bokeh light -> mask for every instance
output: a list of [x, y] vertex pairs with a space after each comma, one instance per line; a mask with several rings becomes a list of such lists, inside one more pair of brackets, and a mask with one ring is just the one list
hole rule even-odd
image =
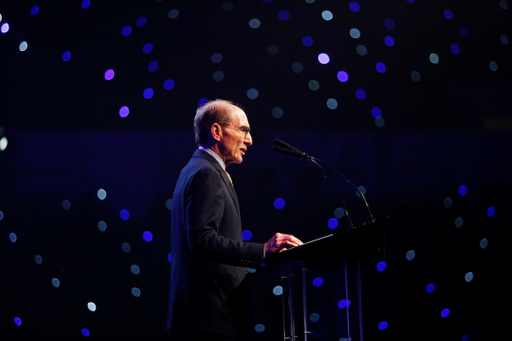
[[349, 5], [350, 10], [354, 12], [356, 12], [360, 10], [360, 7], [358, 3], [356, 2], [351, 2]]
[[106, 71], [104, 75], [105, 80], [111, 80], [113, 79], [115, 75], [114, 70], [110, 69]]
[[128, 220], [128, 219], [130, 215], [128, 210], [124, 209], [123, 208], [120, 212], [120, 216], [122, 220]]
[[164, 83], [163, 87], [164, 87], [165, 90], [169, 90], [173, 89], [175, 84], [174, 80], [170, 79], [167, 79]]
[[327, 101], [327, 107], [332, 110], [336, 109], [338, 106], [338, 102], [333, 98], [329, 98]]
[[247, 268], [247, 271], [250, 273], [255, 273], [256, 271], [256, 269], [252, 268]]
[[131, 245], [129, 243], [125, 242], [123, 242], [121, 246], [121, 247], [123, 251], [123, 252], [128, 253], [131, 251]]
[[4, 151], [7, 148], [8, 144], [8, 140], [5, 136], [0, 139], [0, 151]]
[[445, 198], [443, 203], [446, 208], [450, 208], [452, 206], [453, 202], [453, 201], [450, 197], [446, 197], [448, 198]]
[[26, 41], [22, 41], [19, 46], [19, 50], [22, 52], [27, 50], [28, 46], [28, 43]]
[[435, 53], [431, 53], [429, 57], [430, 62], [434, 64], [438, 64], [439, 62], [439, 56]]
[[123, 36], [129, 36], [131, 34], [132, 30], [133, 29], [129, 26], [125, 26], [122, 30], [122, 32], [121, 32]]
[[242, 230], [242, 238], [244, 241], [248, 241], [252, 239], [252, 232], [248, 230], [244, 230], [243, 232]]
[[170, 252], [167, 257], [168, 261], [171, 262], [172, 262], [172, 255]]
[[84, 337], [88, 337], [90, 336], [90, 332], [87, 328], [83, 328], [82, 330], [81, 328], [81, 332]]
[[217, 64], [221, 62], [223, 57], [222, 56], [220, 53], [215, 53], [210, 57], [212, 58], [210, 58], [213, 63]]
[[465, 196], [467, 193], [467, 187], [464, 185], [463, 185], [459, 187], [458, 192], [461, 196]]
[[314, 42], [312, 38], [308, 36], [305, 36], [302, 40], [303, 45], [307, 47], [308, 47], [312, 46]]
[[310, 316], [310, 321], [312, 322], [316, 322], [318, 321], [320, 317], [319, 314], [315, 313], [312, 313]]
[[416, 81], [420, 81], [421, 77], [420, 73], [417, 71], [415, 70], [411, 72], [411, 78], [412, 80], [418, 82]]
[[432, 283], [431, 283], [427, 285], [426, 289], [427, 293], [432, 293], [435, 289], [435, 285]]
[[324, 282], [324, 280], [320, 277], [318, 277], [314, 279], [312, 283], [314, 287], [320, 287]]
[[223, 10], [227, 12], [228, 11], [229, 11], [233, 8], [233, 4], [231, 2], [227, 1], [228, 2], [224, 2], [221, 7], [222, 7]]
[[455, 44], [452, 44], [450, 50], [451, 48], [452, 53], [457, 54], [459, 54], [460, 50], [460, 48], [457, 44], [453, 43]]
[[261, 24], [260, 20], [259, 20], [255, 18], [254, 18], [249, 21], [249, 26], [254, 29], [259, 28]]
[[98, 229], [102, 232], [103, 232], [107, 229], [107, 225], [106, 222], [102, 221], [99, 221], [97, 227], [98, 225]]
[[355, 28], [351, 28], [353, 29], [350, 29], [350, 36], [355, 39], [356, 39], [360, 38], [361, 34], [359, 30]]
[[415, 257], [415, 251], [413, 250], [409, 250], [406, 254], [406, 259], [410, 261], [414, 259]]
[[387, 19], [386, 18], [385, 23], [386, 28], [391, 29], [393, 29], [395, 26], [395, 24], [393, 20], [391, 19]]
[[340, 71], [337, 73], [337, 77], [340, 82], [347, 82], [349, 78], [348, 73], [344, 71]]
[[377, 118], [376, 117], [375, 122], [374, 120], [376, 126], [380, 128], [384, 127], [385, 123], [385, 121], [383, 117], [382, 116]]
[[290, 16], [288, 12], [283, 10], [278, 13], [278, 15], [279, 19], [283, 20], [283, 21], [288, 19]]
[[387, 265], [385, 261], [382, 261], [377, 264], [377, 270], [380, 272], [384, 271], [386, 269]]
[[198, 102], [198, 107], [200, 107], [207, 103], [208, 103], [208, 99], [206, 98], [201, 98]]
[[450, 314], [450, 310], [446, 308], [447, 309], [443, 309], [441, 313], [441, 315], [444, 319], [445, 318]]
[[277, 119], [281, 118], [282, 117], [284, 113], [283, 109], [279, 107], [276, 107], [272, 109], [272, 116]]
[[51, 282], [54, 287], [57, 288], [60, 286], [60, 280], [56, 278], [53, 278]]
[[0, 29], [1, 33], [6, 33], [8, 32], [10, 28], [8, 23], [4, 23], [4, 25], [3, 23]]
[[388, 322], [384, 321], [383, 321], [379, 323], [379, 330], [385, 330], [388, 326]]
[[129, 108], [126, 106], [124, 106], [119, 109], [119, 116], [122, 118], [124, 118], [128, 116], [129, 114]]
[[296, 62], [292, 64], [292, 69], [295, 73], [299, 73], [303, 71], [304, 67], [303, 66], [300, 62]]
[[484, 239], [481, 240], [479, 244], [482, 249], [485, 249], [488, 245], [488, 240], [484, 238]]
[[17, 235], [14, 233], [10, 233], [9, 236], [9, 240], [13, 243], [15, 243], [17, 240]]
[[137, 19], [136, 24], [138, 27], [142, 27], [146, 25], [147, 19], [145, 17], [141, 17]]
[[177, 18], [179, 14], [179, 10], [175, 9], [171, 9], [168, 13], [168, 17], [171, 19], [175, 19]]
[[364, 195], [362, 196], [366, 195], [366, 188], [363, 186], [359, 186], [357, 187], [359, 191], [356, 191], [356, 196], [360, 198], [361, 198], [361, 194], [358, 192], [360, 192]]
[[500, 42], [504, 45], [508, 45], [509, 44], [509, 40], [508, 36], [504, 35], [503, 34], [500, 38]]
[[357, 89], [356, 92], [356, 97], [361, 100], [364, 100], [366, 98], [366, 94], [365, 90], [361, 89]]
[[273, 294], [277, 296], [282, 295], [283, 293], [283, 288], [280, 286], [275, 286], [273, 289]]
[[217, 71], [213, 73], [212, 77], [214, 81], [219, 82], [223, 80], [224, 78], [224, 73], [221, 71]]
[[43, 261], [43, 260], [42, 256], [38, 255], [37, 254], [34, 258], [35, 263], [39, 265], [41, 265]]
[[373, 109], [372, 107], [371, 114], [374, 118], [378, 118], [382, 116], [382, 112], [380, 108], [376, 107], [374, 107]]
[[153, 50], [153, 44], [149, 43], [148, 43], [143, 46], [143, 53], [148, 54], [152, 52]]
[[22, 322], [22, 321], [19, 317], [15, 317], [14, 319], [14, 323], [18, 326], [21, 326]]
[[331, 11], [327, 10], [323, 11], [321, 15], [322, 17], [325, 21], [329, 21], [333, 19], [333, 15]]
[[500, 7], [503, 9], [508, 9], [508, 2], [505, 0], [501, 0], [500, 3]]
[[468, 282], [472, 281], [474, 276], [472, 272], [468, 272], [467, 274], [466, 272], [465, 278], [466, 282]]
[[87, 8], [89, 7], [91, 3], [90, 0], [83, 0], [81, 4], [82, 9], [83, 8]]
[[339, 207], [334, 210], [334, 216], [339, 219], [341, 219], [345, 214], [345, 210], [341, 207]]
[[330, 61], [330, 57], [325, 53], [320, 53], [318, 56], [318, 61], [322, 64], [324, 65], [329, 63]]
[[280, 209], [284, 208], [285, 204], [285, 200], [281, 198], [278, 198], [274, 200], [274, 206], [275, 208], [280, 210]]
[[267, 51], [269, 54], [273, 55], [277, 55], [277, 54], [279, 51], [279, 47], [277, 45], [273, 44], [272, 44], [268, 46]]
[[330, 218], [328, 222], [328, 226], [330, 229], [334, 229], [338, 227], [339, 222], [337, 218]]
[[320, 85], [318, 81], [314, 80], [310, 80], [308, 83], [308, 86], [310, 90], [315, 91], [319, 89]]
[[165, 203], [166, 208], [170, 211], [172, 210], [173, 199], [167, 199]]
[[3, 220], [4, 216], [4, 214], [1, 210], [0, 212], [0, 221]]
[[62, 205], [63, 209], [67, 211], [68, 210], [70, 209], [71, 205], [70, 201], [66, 199], [64, 201], [63, 199]]
[[100, 200], [104, 200], [106, 198], [107, 194], [107, 193], [104, 189], [100, 188], [97, 192], [97, 196]]
[[140, 297], [141, 293], [140, 289], [136, 287], [133, 287], [131, 290], [132, 295], [135, 297]]
[[158, 68], [159, 66], [158, 62], [154, 61], [150, 62], [148, 66], [148, 70], [151, 72], [155, 72]]
[[146, 99], [151, 99], [153, 97], [154, 93], [153, 89], [151, 88], [146, 88], [143, 93], [143, 97]]
[[444, 12], [444, 17], [447, 19], [453, 19], [453, 14], [451, 10], [447, 9]]
[[138, 275], [140, 272], [140, 267], [138, 265], [134, 264], [132, 266], [131, 264], [130, 271], [133, 273], [131, 274]]
[[395, 42], [393, 37], [389, 36], [386, 36], [384, 41], [387, 46], [394, 46]]
[[71, 57], [71, 55], [70, 51], [65, 51], [67, 52], [64, 52], [62, 56], [62, 60], [65, 62], [69, 61]]
[[338, 304], [338, 308], [341, 309], [343, 309], [347, 307], [350, 307], [351, 303], [350, 300], [342, 299], [341, 299]]
[[265, 331], [265, 326], [262, 324], [257, 324], [254, 329], [255, 329], [256, 332], [261, 333]]
[[253, 88], [252, 88], [248, 90], [246, 94], [248, 98], [252, 100], [256, 99], [259, 95], [259, 93], [257, 89]]
[[31, 9], [31, 15], [37, 15], [39, 12], [39, 6], [33, 6]]
[[87, 304], [87, 308], [92, 312], [95, 312], [97, 308], [95, 303], [94, 302], [90, 302]]
[[151, 242], [153, 238], [153, 236], [151, 232], [150, 231], [146, 231], [144, 232], [143, 233], [143, 239], [147, 242]]
[[462, 337], [462, 341], [469, 341], [470, 339], [470, 335], [463, 335]]
[[379, 61], [376, 65], [376, 70], [380, 73], [385, 73], [386, 71], [386, 67], [384, 63], [380, 62]]
[[463, 27], [460, 27], [459, 32], [459, 33], [462, 37], [466, 37], [468, 36], [468, 32], [467, 28]]
[[495, 213], [495, 208], [491, 206], [491, 208], [490, 206], [487, 210], [487, 214], [489, 217], [493, 217]]
[[358, 45], [356, 49], [357, 53], [362, 56], [365, 56], [367, 53], [367, 48], [363, 45]]
[[489, 65], [490, 70], [496, 72], [498, 69], [498, 65], [495, 61], [491, 61]]
[[463, 225], [463, 218], [459, 217], [455, 219], [455, 225], [458, 229], [459, 228]]

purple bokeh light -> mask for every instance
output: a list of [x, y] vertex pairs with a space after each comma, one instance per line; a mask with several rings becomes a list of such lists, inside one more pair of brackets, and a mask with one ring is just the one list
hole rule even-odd
[[467, 193], [467, 187], [464, 185], [463, 185], [459, 187], [458, 191], [461, 196], [465, 196]]
[[275, 208], [280, 210], [280, 209], [284, 208], [285, 204], [285, 200], [281, 198], [276, 198], [274, 202], [274, 206]]
[[288, 15], [290, 14], [286, 11], [283, 10], [278, 13], [279, 20], [280, 19], [284, 21], [288, 19], [290, 15]]
[[65, 62], [69, 61], [71, 57], [71, 55], [70, 51], [65, 51], [67, 52], [64, 52], [62, 56], [62, 60]]
[[105, 80], [112, 80], [114, 78], [115, 74], [113, 69], [110, 69], [106, 71], [104, 75]]
[[372, 108], [371, 113], [374, 118], [378, 118], [381, 117], [382, 113], [381, 109], [377, 107], [373, 107], [375, 108]]
[[153, 236], [151, 232], [149, 231], [145, 231], [143, 234], [143, 239], [147, 242], [151, 242], [153, 238]]
[[122, 32], [121, 32], [123, 36], [127, 36], [131, 34], [132, 30], [130, 26], [125, 26], [122, 30]]
[[451, 49], [452, 53], [457, 54], [460, 52], [460, 47], [456, 44], [455, 43], [451, 45]]
[[120, 215], [121, 219], [125, 220], [126, 221], [129, 217], [129, 213], [126, 209], [122, 209], [120, 212]]
[[129, 108], [126, 106], [124, 106], [120, 108], [119, 112], [119, 116], [122, 118], [124, 118], [128, 116], [129, 114]]
[[143, 46], [143, 52], [146, 54], [148, 54], [152, 52], [153, 50], [153, 45], [150, 43], [148, 43]]
[[158, 68], [159, 66], [158, 62], [154, 61], [150, 62], [148, 66], [148, 70], [151, 72], [155, 72]]
[[164, 82], [164, 89], [169, 90], [173, 89], [174, 85], [174, 81], [171, 79], [169, 79]]
[[379, 323], [379, 330], [385, 330], [388, 326], [388, 322], [384, 321], [383, 321]]
[[325, 53], [320, 53], [318, 56], [318, 60], [321, 64], [325, 64], [324, 65], [329, 63], [330, 61], [330, 57]]
[[357, 89], [356, 93], [356, 97], [361, 100], [364, 100], [366, 98], [366, 94], [365, 90], [361, 89]]
[[385, 39], [385, 44], [388, 46], [394, 46], [395, 42], [393, 37], [389, 36], [386, 36]]
[[386, 67], [384, 63], [380, 62], [379, 61], [376, 65], [376, 70], [380, 73], [385, 73], [386, 71]]
[[330, 218], [328, 222], [328, 226], [330, 229], [334, 229], [338, 227], [339, 222], [337, 218]]
[[393, 29], [395, 26], [395, 24], [393, 20], [391, 19], [387, 19], [386, 18], [385, 23], [386, 28], [391, 29]]
[[441, 315], [444, 319], [445, 318], [450, 314], [450, 310], [447, 308], [445, 309], [443, 309], [441, 313]]
[[10, 27], [8, 23], [4, 23], [4, 25], [3, 23], [0, 30], [2, 33], [6, 33], [8, 32]]
[[90, 0], [83, 0], [81, 4], [82, 9], [83, 8], [87, 8], [89, 7], [91, 3]]
[[39, 8], [36, 4], [36, 6], [33, 6], [31, 9], [31, 15], [37, 15], [39, 12]]
[[347, 73], [348, 72], [343, 71], [339, 71], [337, 75], [337, 77], [340, 82], [344, 82], [348, 81], [349, 77]]
[[139, 27], [143, 27], [146, 23], [147, 21], [145, 17], [141, 17], [137, 19], [136, 24]]
[[386, 269], [387, 265], [385, 261], [382, 261], [377, 264], [377, 270], [380, 272], [384, 271]]
[[308, 36], [305, 36], [302, 40], [303, 45], [307, 47], [308, 47], [312, 46], [314, 42], [312, 38]]
[[324, 282], [324, 280], [320, 277], [318, 277], [314, 279], [312, 283], [313, 283], [313, 286], [317, 287], [321, 286]]
[[151, 99], [153, 97], [154, 93], [153, 89], [152, 88], [149, 88], [145, 89], [143, 93], [143, 97], [146, 99]]
[[491, 208], [490, 206], [487, 210], [487, 214], [489, 217], [493, 217], [495, 213], [495, 208], [491, 206]]
[[242, 230], [242, 238], [244, 241], [248, 241], [252, 239], [252, 232], [248, 230], [244, 230], [243, 232]]
[[446, 19], [453, 19], [453, 14], [451, 10], [447, 9], [444, 11], [444, 15]]
[[354, 12], [356, 12], [360, 10], [360, 6], [359, 5], [357, 2], [351, 2], [349, 5], [350, 9]]
[[342, 309], [346, 307], [350, 307], [351, 303], [350, 300], [341, 299], [338, 304], [339, 309]]

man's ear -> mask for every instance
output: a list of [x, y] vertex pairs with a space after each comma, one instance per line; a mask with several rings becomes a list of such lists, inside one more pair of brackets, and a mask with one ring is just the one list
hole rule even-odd
[[214, 140], [219, 141], [221, 140], [222, 136], [222, 128], [218, 123], [214, 123], [211, 127], [211, 134]]

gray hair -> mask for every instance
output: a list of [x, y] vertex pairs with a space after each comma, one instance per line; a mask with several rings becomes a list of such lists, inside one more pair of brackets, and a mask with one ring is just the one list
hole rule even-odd
[[232, 120], [231, 107], [232, 105], [241, 109], [239, 105], [234, 104], [230, 101], [217, 99], [217, 100], [210, 101], [197, 109], [194, 120], [195, 142], [200, 146], [205, 146], [210, 138], [210, 132], [211, 128], [214, 123], [223, 124], [228, 124]]

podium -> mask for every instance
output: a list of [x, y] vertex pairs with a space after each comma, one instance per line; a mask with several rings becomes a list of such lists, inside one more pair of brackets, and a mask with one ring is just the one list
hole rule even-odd
[[[359, 330], [359, 339], [363, 340], [362, 320], [361, 277], [361, 262], [384, 258], [384, 227], [385, 219], [361, 225], [351, 230], [322, 237], [308, 242], [303, 245], [279, 253], [273, 260], [271, 266], [280, 271], [283, 291], [282, 297], [283, 319], [283, 336], [284, 340], [296, 341], [300, 339], [296, 334], [295, 306], [294, 299], [293, 281], [294, 277], [300, 277], [302, 291], [303, 340], [307, 341], [310, 333], [308, 329], [307, 310], [306, 273], [308, 269], [335, 268], [344, 268], [346, 297], [348, 301], [348, 277], [347, 260], [355, 260], [356, 266]], [[347, 340], [351, 340], [350, 331], [350, 321], [349, 310], [347, 305]]]

